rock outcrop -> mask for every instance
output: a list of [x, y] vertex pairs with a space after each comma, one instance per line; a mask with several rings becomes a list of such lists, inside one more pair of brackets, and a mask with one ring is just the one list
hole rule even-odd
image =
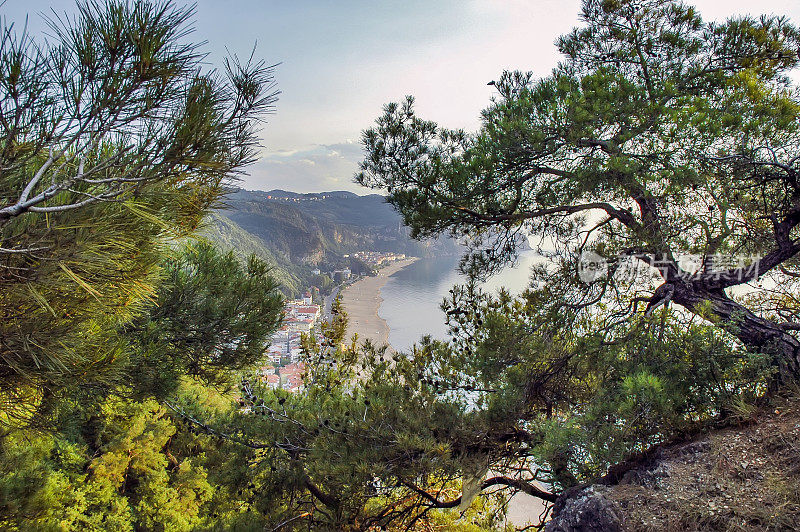
[[552, 519], [546, 525], [545, 532], [617, 532], [622, 530], [622, 514], [619, 508], [603, 495], [609, 488], [599, 485], [594, 485], [571, 492], [565, 492], [558, 500], [554, 506]]
[[545, 527], [546, 532], [645, 531], [728, 531], [797, 530], [800, 522], [800, 399], [792, 397], [773, 401], [769, 408], [751, 412], [739, 425], [714, 430], [693, 441], [660, 447], [627, 463], [615, 467], [595, 485], [576, 487], [563, 493], [554, 505], [551, 519]]

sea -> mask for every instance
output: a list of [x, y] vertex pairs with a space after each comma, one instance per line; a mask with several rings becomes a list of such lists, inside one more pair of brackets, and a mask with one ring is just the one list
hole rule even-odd
[[[407, 351], [425, 335], [438, 339], [446, 339], [445, 315], [439, 307], [453, 285], [462, 284], [467, 280], [457, 270], [459, 256], [441, 256], [420, 259], [392, 275], [382, 289], [380, 293], [383, 300], [379, 309], [379, 316], [386, 321], [390, 330], [389, 337], [389, 344], [398, 351]], [[519, 293], [528, 286], [531, 268], [544, 259], [534, 251], [522, 252], [514, 267], [510, 266], [488, 279], [482, 288], [493, 291], [505, 286], [511, 293]]]
[[[440, 256], [420, 259], [392, 275], [381, 289], [382, 302], [378, 314], [386, 321], [390, 329], [389, 344], [397, 351], [406, 352], [426, 334], [439, 339], [446, 339], [445, 315], [439, 307], [453, 285], [465, 283], [465, 278], [457, 272], [459, 256]], [[507, 267], [484, 283], [484, 290], [496, 291], [503, 287], [517, 295], [529, 285], [531, 268], [545, 260], [534, 251], [522, 252], [514, 267]], [[506, 518], [508, 523], [519, 526], [538, 521], [538, 517], [544, 508], [540, 500], [523, 493], [518, 493], [511, 500]]]

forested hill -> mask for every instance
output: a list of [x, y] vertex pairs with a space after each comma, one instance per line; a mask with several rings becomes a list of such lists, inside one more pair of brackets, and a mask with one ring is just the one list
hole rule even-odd
[[223, 246], [243, 254], [256, 253], [273, 266], [276, 276], [290, 293], [307, 286], [315, 267], [325, 271], [348, 266], [356, 271], [365, 266], [346, 256], [359, 251], [387, 251], [417, 256], [425, 256], [435, 253], [459, 253], [459, 249], [453, 240], [444, 238], [438, 240], [422, 242], [412, 240], [398, 213], [378, 194], [363, 196], [343, 191], [302, 194], [280, 190], [264, 191], [251, 191], [236, 189], [226, 196], [224, 209], [215, 212], [206, 231], [206, 235]]

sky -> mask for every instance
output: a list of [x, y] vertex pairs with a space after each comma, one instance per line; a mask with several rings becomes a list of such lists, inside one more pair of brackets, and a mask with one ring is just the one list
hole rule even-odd
[[[418, 115], [450, 128], [478, 129], [480, 111], [487, 106], [495, 89], [487, 84], [505, 70], [531, 71], [545, 77], [559, 60], [553, 41], [579, 23], [580, 0], [198, 0], [192, 39], [204, 42], [210, 66], [219, 66], [228, 53], [247, 58], [255, 46], [255, 56], [276, 65], [275, 76], [280, 94], [275, 113], [269, 117], [261, 135], [263, 143], [260, 159], [250, 168], [242, 183], [243, 188], [261, 190], [279, 188], [300, 192], [347, 190], [362, 194], [371, 192], [352, 182], [362, 156], [360, 133], [372, 125], [386, 103], [414, 95]], [[706, 20], [723, 19], [734, 14], [784, 14], [800, 25], [800, 0], [694, 0], [694, 4]], [[41, 13], [73, 11], [74, 1], [0, 0], [0, 12], [8, 22], [24, 23], [27, 14], [32, 34], [42, 31]]]

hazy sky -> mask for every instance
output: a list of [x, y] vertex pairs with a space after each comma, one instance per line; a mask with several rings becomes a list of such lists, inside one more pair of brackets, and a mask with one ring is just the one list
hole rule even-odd
[[[351, 181], [361, 157], [360, 135], [381, 113], [382, 104], [415, 95], [419, 114], [449, 127], [477, 128], [480, 110], [487, 105], [494, 88], [485, 84], [506, 69], [530, 70], [545, 76], [558, 60], [553, 41], [578, 23], [580, 0], [271, 0], [200, 0], [197, 4], [194, 39], [208, 41], [209, 62], [219, 65], [227, 50], [246, 57], [257, 42], [256, 56], [280, 65], [275, 72], [281, 97], [263, 132], [264, 149], [260, 161], [250, 168], [242, 186], [252, 189], [282, 188], [302, 192], [341, 189], [367, 193]], [[800, 0], [694, 0], [705, 19], [721, 19], [733, 14], [781, 13], [800, 24]], [[7, 0], [0, 9], [7, 20], [22, 23], [26, 14], [30, 14], [31, 31], [41, 30], [39, 12], [72, 11], [73, 1]]]

